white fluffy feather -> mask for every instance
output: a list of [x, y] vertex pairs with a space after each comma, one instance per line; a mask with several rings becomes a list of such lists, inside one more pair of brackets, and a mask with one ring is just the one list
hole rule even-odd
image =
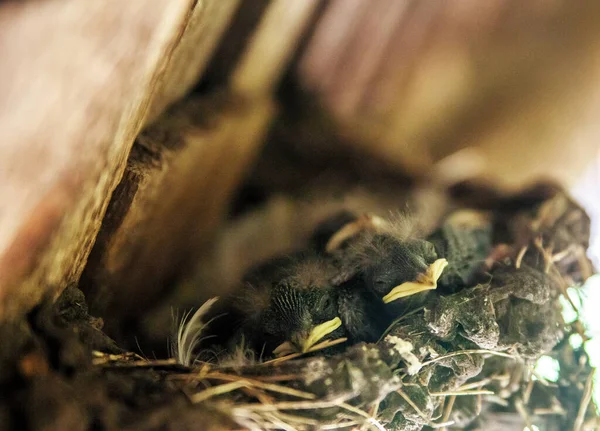
[[172, 354], [177, 360], [181, 364], [185, 366], [193, 366], [198, 355], [194, 355], [194, 351], [201, 340], [201, 336], [203, 331], [210, 322], [203, 322], [203, 318], [219, 298], [215, 297], [208, 300], [188, 319], [190, 311], [184, 314], [178, 325], [177, 333], [172, 348]]

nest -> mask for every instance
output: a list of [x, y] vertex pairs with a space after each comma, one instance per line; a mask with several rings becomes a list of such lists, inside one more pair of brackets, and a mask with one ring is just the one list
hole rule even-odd
[[[592, 271], [584, 253], [589, 235], [589, 222], [585, 213], [562, 194], [534, 208], [503, 216], [504, 237], [514, 240], [494, 249], [498, 252], [489, 282], [463, 288], [446, 296], [434, 295], [429, 303], [398, 316], [376, 343], [358, 343], [332, 355], [330, 347], [346, 340], [328, 340], [311, 347], [310, 351], [262, 361], [242, 346], [225, 360], [210, 362], [194, 361], [212, 301], [206, 304], [182, 325], [174, 358], [158, 360], [123, 351], [101, 331], [103, 321], [89, 316], [83, 295], [76, 287], [69, 287], [54, 305], [49, 301], [30, 314], [29, 325], [2, 329], [18, 335], [21, 343], [4, 350], [2, 383], [16, 392], [15, 399], [2, 402], [0, 413], [4, 427], [25, 426], [35, 429], [51, 425], [60, 429], [88, 429], [93, 427], [149, 429], [270, 429], [295, 430], [376, 429], [380, 430], [463, 429], [523, 428], [523, 423], [531, 429], [591, 429], [598, 421], [591, 403], [593, 371], [583, 347], [573, 347], [568, 340], [574, 334], [586, 337], [579, 320], [566, 324], [561, 314], [562, 306], [576, 308], [566, 288], [582, 284]], [[534, 366], [540, 357], [552, 358], [560, 365], [557, 381], [548, 381], [537, 373]]]

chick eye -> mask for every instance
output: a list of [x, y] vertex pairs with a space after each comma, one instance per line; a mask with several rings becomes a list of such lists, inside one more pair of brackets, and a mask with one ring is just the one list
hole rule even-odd
[[425, 242], [425, 255], [428, 261], [433, 261], [438, 258], [437, 257], [437, 252], [434, 245], [433, 244], [429, 242]]
[[333, 307], [333, 303], [332, 299], [328, 296], [325, 296], [320, 302], [320, 309], [324, 311], [328, 311]]

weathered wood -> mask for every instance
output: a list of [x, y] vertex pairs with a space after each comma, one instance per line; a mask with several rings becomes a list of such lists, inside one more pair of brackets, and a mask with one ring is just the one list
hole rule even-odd
[[[19, 316], [35, 305], [44, 295], [56, 295], [68, 284], [78, 279], [97, 233], [111, 193], [121, 177], [131, 145], [146, 117], [153, 95], [158, 91], [154, 104], [156, 112], [191, 85], [199, 72], [192, 67], [201, 68], [228, 18], [228, 13], [215, 14], [216, 8], [233, 10], [234, 2], [179, 0], [148, 0], [90, 2], [79, 0], [57, 0], [46, 2], [5, 3], [0, 6], [0, 54], [3, 65], [0, 75], [0, 231], [0, 320]], [[211, 25], [203, 30], [207, 41], [198, 52], [198, 57], [190, 56], [190, 47], [183, 48], [181, 44], [189, 33], [190, 43], [201, 38], [195, 25], [202, 26]], [[184, 58], [192, 65], [183, 75], [177, 71]], [[203, 8], [212, 13], [200, 20]], [[177, 63], [169, 65], [171, 59], [179, 59]]]
[[146, 121], [148, 123], [153, 121], [169, 104], [183, 97], [198, 80], [203, 73], [218, 44], [231, 21], [234, 13], [240, 5], [240, 0], [196, 1], [192, 10], [189, 11], [185, 27], [181, 29], [177, 45], [173, 51], [166, 67], [161, 84], [154, 93], [151, 108]]
[[211, 239], [216, 228], [225, 215], [231, 198], [261, 145], [274, 113], [272, 94], [287, 63], [318, 0], [291, 3], [285, 0], [274, 0], [269, 6], [232, 75], [226, 93], [188, 100], [171, 111], [140, 136], [125, 175], [109, 211], [84, 277], [83, 288], [94, 295], [101, 309], [112, 315], [137, 315], [139, 310], [152, 305], [171, 284], [194, 266], [199, 254]]
[[578, 177], [598, 146], [595, 137], [599, 133], [595, 116], [600, 105], [599, 77], [600, 35], [600, 4], [593, 0], [574, 3], [566, 0], [527, 4], [512, 0], [487, 1], [484, 8], [478, 1], [459, 2], [374, 0], [370, 2], [335, 0], [328, 4], [297, 68], [306, 88], [315, 92], [328, 110], [333, 112], [354, 140], [353, 144], [414, 175], [447, 184], [475, 179], [489, 183], [506, 191], [518, 189], [541, 177], [554, 179], [563, 184], [570, 184]]
[[132, 313], [152, 304], [172, 279], [191, 263], [198, 252], [208, 241], [227, 207], [228, 200], [257, 149], [273, 113], [273, 103], [268, 99], [248, 101], [243, 99], [227, 98], [220, 105], [213, 100], [190, 101], [174, 110], [139, 138], [122, 183], [110, 209], [102, 231], [89, 263], [84, 280], [84, 288], [92, 291], [109, 314]]

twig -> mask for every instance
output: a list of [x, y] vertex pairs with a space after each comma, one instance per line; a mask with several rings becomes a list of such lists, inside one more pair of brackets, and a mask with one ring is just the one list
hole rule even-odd
[[525, 389], [523, 396], [523, 398], [525, 405], [528, 405], [530, 400], [530, 398], [533, 388], [534, 384], [534, 380], [532, 379], [530, 379]]
[[496, 394], [492, 391], [488, 390], [473, 390], [471, 391], [459, 391], [437, 392], [431, 392], [429, 395], [436, 397], [447, 396], [458, 396], [481, 395], [492, 395]]
[[567, 290], [568, 286], [559, 270], [557, 268], [553, 260], [553, 257], [551, 253], [549, 254], [547, 250], [543, 246], [540, 236], [534, 240], [534, 244], [538, 250], [542, 253], [545, 263], [545, 272], [548, 273], [552, 271], [553, 275], [557, 278], [559, 287], [563, 296], [565, 297], [573, 309], [578, 315], [580, 314], [578, 309], [570, 297]]
[[447, 429], [446, 427], [454, 425], [455, 421], [445, 421], [447, 422], [435, 423], [429, 423], [427, 426], [431, 428], [438, 429], [442, 429], [439, 431], [443, 431]]
[[307, 352], [303, 353], [299, 352], [288, 355], [263, 362], [259, 365], [271, 365], [276, 364], [297, 358], [309, 353], [324, 349], [339, 344], [346, 342], [347, 338], [343, 337], [333, 340], [326, 340], [323, 342], [315, 345], [310, 348]]
[[492, 379], [491, 376], [490, 378], [486, 378], [479, 381], [468, 383], [463, 385], [456, 389], [458, 391], [463, 391], [478, 388], [480, 388], [490, 383], [491, 383]]
[[318, 429], [325, 430], [336, 430], [341, 428], [345, 428], [358, 425], [359, 423], [360, 422], [354, 420], [351, 420], [343, 422], [329, 424], [325, 424], [325, 425], [321, 424]]
[[488, 354], [512, 359], [516, 359], [516, 357], [512, 355], [503, 352], [499, 352], [490, 350], [480, 349], [475, 349], [471, 350], [466, 350], [454, 352], [434, 358], [428, 361], [422, 362], [422, 368], [438, 361], [452, 357], [460, 355], [479, 354]]
[[297, 423], [305, 425], [317, 426], [319, 425], [319, 421], [318, 420], [302, 416], [293, 415], [286, 413], [280, 412], [275, 413], [284, 420], [285, 420], [291, 423]]
[[385, 430], [381, 424], [367, 413], [362, 410], [348, 404], [342, 401], [336, 400], [330, 401], [286, 401], [274, 403], [266, 405], [260, 404], [245, 404], [236, 406], [233, 410], [239, 410], [237, 409], [260, 412], [273, 412], [281, 410], [302, 410], [321, 409], [333, 407], [339, 407], [356, 414], [370, 421], [374, 425], [381, 429]]
[[515, 268], [518, 269], [520, 268], [522, 261], [523, 258], [528, 249], [528, 246], [523, 246], [520, 250], [516, 258], [515, 263]]
[[568, 292], [568, 283], [564, 279], [564, 278], [554, 264], [551, 269], [552, 273], [556, 277], [561, 293], [566, 299], [576, 314], [579, 316], [580, 312], [578, 308], [572, 300]]
[[215, 396], [230, 392], [243, 387], [247, 387], [248, 383], [244, 381], [236, 381], [212, 387], [200, 392], [193, 395], [190, 398], [193, 403], [199, 403], [208, 399]]
[[396, 392], [414, 409], [421, 418], [428, 422], [430, 420], [429, 419], [424, 413], [410, 398], [405, 392], [400, 389], [397, 389]]
[[534, 370], [536, 369], [532, 369], [530, 370], [532, 374], [536, 379], [536, 381], [537, 381], [544, 386], [554, 388], [558, 387], [558, 385], [554, 383], [552, 383], [547, 380], [536, 371]]
[[130, 362], [134, 359], [141, 361], [147, 361], [147, 359], [142, 357], [134, 352], [127, 352], [119, 354], [111, 354], [98, 351], [95, 350], [91, 352], [93, 357], [92, 362], [93, 365], [103, 365], [112, 362], [125, 361]]
[[552, 255], [552, 261], [555, 262], [559, 262], [563, 259], [570, 254], [574, 252], [574, 248], [575, 244], [571, 244], [563, 250]]
[[324, 401], [322, 400], [308, 401], [284, 401], [266, 405], [251, 403], [238, 405], [233, 408], [234, 411], [238, 409], [261, 412], [259, 411], [297, 410], [322, 409], [326, 408], [336, 407], [345, 402], [347, 398]]
[[288, 355], [273, 359], [263, 362], [258, 365], [273, 365], [288, 361], [294, 359], [298, 358], [304, 355], [304, 353], [296, 352], [298, 353], [293, 353]]
[[555, 415], [564, 416], [568, 413], [563, 409], [551, 408], [537, 408], [533, 410], [534, 415], [538, 416], [549, 415]]
[[[456, 398], [456, 396], [450, 396], [449, 399], [448, 404], [447, 404], [442, 417], [442, 422], [446, 424], [449, 420]], [[447, 430], [446, 426], [444, 426], [441, 431], [447, 431]]]
[[392, 328], [393, 328], [400, 322], [406, 318], [419, 312], [425, 309], [424, 305], [421, 307], [417, 308], [410, 311], [402, 315], [394, 320], [385, 330], [378, 340], [377, 343], [381, 342], [389, 333]]
[[575, 249], [575, 254], [577, 258], [579, 265], [580, 270], [583, 276], [583, 279], [586, 279], [590, 277], [594, 274], [594, 269], [587, 257], [585, 248], [581, 245], [577, 245]]
[[[375, 418], [377, 415], [377, 414], [379, 407], [379, 403], [375, 403], [371, 408], [368, 413], [371, 417]], [[359, 431], [365, 431], [371, 424], [367, 421], [361, 426]]]
[[476, 396], [476, 412], [475, 410], [476, 416], [480, 416], [483, 406], [483, 398], [481, 394], [477, 395]]
[[358, 415], [366, 419], [368, 423], [376, 427], [380, 431], [386, 431], [385, 427], [378, 421], [372, 416], [360, 409], [346, 403], [340, 403], [339, 405], [340, 407]]
[[311, 400], [317, 398], [314, 394], [283, 386], [263, 382], [253, 379], [237, 376], [224, 374], [216, 372], [206, 375], [205, 379], [212, 379], [230, 381], [234, 382], [237, 381], [241, 381], [245, 382], [250, 386], [251, 386], [270, 391], [305, 399]]
[[582, 398], [580, 404], [577, 416], [575, 421], [573, 431], [581, 431], [582, 429], [588, 407], [591, 400], [592, 396], [593, 381], [596, 369], [593, 369], [586, 381]]
[[299, 378], [302, 377], [296, 374], [285, 374], [278, 375], [280, 374], [276, 375], [261, 375], [253, 376], [253, 379], [259, 380], [267, 382], [290, 381], [301, 379]]
[[173, 359], [155, 360], [140, 360], [125, 362], [116, 362], [112, 361], [108, 362], [94, 363], [94, 365], [98, 365], [106, 367], [127, 368], [149, 368], [156, 367], [173, 366], [184, 367], [178, 363], [176, 359], [172, 358]]
[[267, 413], [263, 416], [268, 420], [274, 425], [274, 429], [286, 431], [299, 431], [298, 429], [287, 423], [283, 420], [279, 418], [276, 414], [272, 413]]
[[269, 404], [275, 402], [274, 397], [270, 396], [260, 389], [255, 387], [242, 387], [241, 390], [249, 396], [256, 398], [260, 402], [264, 404]]
[[514, 403], [515, 407], [517, 411], [524, 421], [526, 425], [527, 431], [532, 431], [534, 430], [532, 421], [531, 420], [530, 416], [525, 407], [522, 400], [518, 398], [517, 398]]
[[493, 403], [497, 404], [504, 407], [508, 407], [509, 406], [509, 402], [505, 399], [495, 395], [491, 395], [486, 397], [486, 400]]

